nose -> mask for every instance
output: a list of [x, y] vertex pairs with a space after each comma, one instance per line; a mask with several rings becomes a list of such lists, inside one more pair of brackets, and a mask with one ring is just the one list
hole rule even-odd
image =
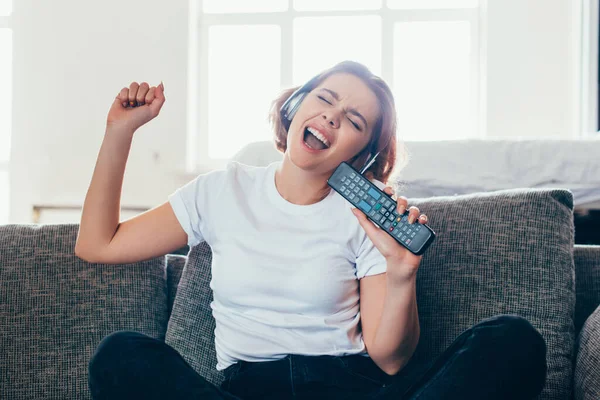
[[337, 128], [339, 127], [339, 115], [340, 114], [335, 111], [331, 110], [326, 110], [328, 111], [323, 112], [322, 117], [326, 122], [332, 126], [332, 127]]

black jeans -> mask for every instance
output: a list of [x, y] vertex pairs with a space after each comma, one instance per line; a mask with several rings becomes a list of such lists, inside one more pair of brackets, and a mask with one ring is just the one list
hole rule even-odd
[[464, 332], [435, 360], [426, 364], [419, 364], [412, 360], [396, 375], [388, 376], [369, 358], [358, 355], [348, 356], [316, 356], [290, 355], [278, 360], [266, 362], [237, 362], [224, 371], [226, 379], [220, 386], [213, 385], [197, 373], [176, 350], [161, 341], [134, 331], [118, 331], [107, 336], [102, 340], [89, 363], [89, 386], [93, 399], [190, 399], [410, 399], [414, 400], [467, 399], [531, 399], [541, 392], [546, 380], [546, 345], [542, 337], [527, 320], [517, 316], [500, 315], [482, 321]]

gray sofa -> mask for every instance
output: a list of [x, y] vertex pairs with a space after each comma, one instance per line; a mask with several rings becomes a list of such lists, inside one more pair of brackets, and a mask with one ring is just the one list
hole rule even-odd
[[[418, 300], [422, 334], [414, 358], [424, 363], [442, 352], [460, 332], [482, 319], [497, 314], [518, 314], [528, 319], [541, 333], [547, 343], [548, 377], [541, 399], [600, 399], [600, 310], [600, 246], [574, 245], [572, 192], [558, 189], [518, 189], [458, 196], [409, 199], [429, 216], [429, 224], [437, 233], [436, 241], [423, 257], [417, 280]], [[212, 382], [219, 383], [223, 376], [215, 369], [216, 361], [213, 342], [214, 321], [210, 313], [211, 293], [209, 289], [211, 250], [206, 241], [193, 248], [187, 255], [168, 255], [132, 264], [120, 265], [90, 264], [73, 255], [78, 224], [36, 225], [0, 225], [0, 399], [88, 399], [87, 368], [90, 357], [103, 337], [116, 330], [135, 330], [166, 341], [180, 352], [196, 370]]]

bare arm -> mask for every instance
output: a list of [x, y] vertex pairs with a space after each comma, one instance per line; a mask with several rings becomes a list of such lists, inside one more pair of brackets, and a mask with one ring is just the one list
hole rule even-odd
[[[113, 103], [108, 118], [106, 131], [84, 204], [74, 253], [81, 258], [91, 262], [118, 263], [128, 263], [152, 258], [184, 246], [187, 242], [187, 235], [180, 225], [171, 207], [168, 202], [119, 224], [120, 214], [120, 201], [125, 168], [135, 131], [141, 126], [157, 116], [164, 101], [162, 85], [157, 88], [149, 88], [145, 82], [140, 85], [134, 82], [129, 88], [123, 88]], [[128, 101], [133, 101], [135, 106], [127, 107]]]

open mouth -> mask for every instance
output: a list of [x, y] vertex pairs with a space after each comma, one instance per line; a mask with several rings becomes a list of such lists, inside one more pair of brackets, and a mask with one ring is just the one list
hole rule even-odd
[[316, 150], [324, 150], [329, 148], [329, 144], [326, 138], [311, 127], [307, 127], [304, 131], [304, 143], [310, 148]]

